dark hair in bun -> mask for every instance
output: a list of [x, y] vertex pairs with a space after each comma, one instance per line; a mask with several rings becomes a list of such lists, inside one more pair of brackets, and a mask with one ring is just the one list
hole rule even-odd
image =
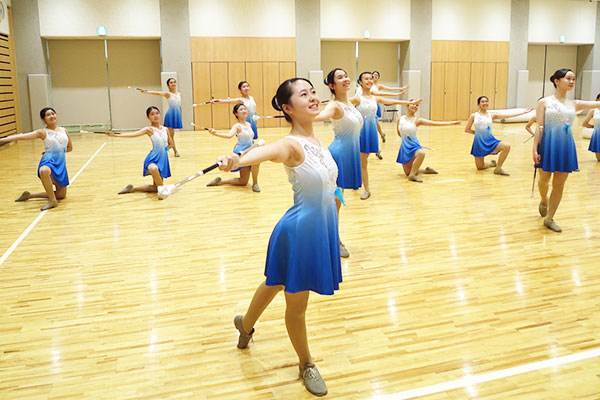
[[477, 104], [479, 105], [481, 101], [481, 100], [485, 98], [485, 99], [489, 100], [489, 98], [488, 97], [484, 95], [485, 96], [480, 96], [477, 100]]
[[366, 72], [362, 72], [359, 76], [357, 82], [361, 82], [363, 77], [363, 75], [367, 74], [372, 75], [372, 73], [368, 71], [364, 71]]
[[240, 81], [238, 85], [238, 89], [241, 90], [242, 85], [246, 83], [246, 84], [250, 85], [249, 84], [248, 82], [244, 80], [245, 81]]
[[151, 106], [147, 108], [146, 113], [147, 117], [149, 117], [149, 113], [150, 114], [152, 110], [157, 110], [160, 114], [160, 110], [155, 106]]
[[335, 74], [338, 70], [342, 71], [345, 73], [347, 72], [341, 68], [335, 68], [329, 72], [326, 77], [324, 81], [324, 84], [328, 86], [332, 94], [336, 95], [335, 94], [335, 89], [329, 87], [330, 84], [335, 84], [334, 80], [335, 76]]
[[239, 108], [243, 106], [245, 107], [246, 106], [242, 103], [240, 103], [236, 104], [233, 108], [232, 113], [233, 111], [233, 115], [237, 117], [237, 115]]
[[272, 106], [275, 110], [283, 112], [285, 118], [287, 122], [292, 122], [291, 117], [286, 113], [282, 110], [282, 105], [286, 104], [290, 104], [290, 100], [293, 93], [293, 84], [297, 81], [302, 80], [307, 82], [312, 87], [314, 87], [308, 79], [296, 77], [287, 80], [280, 84], [274, 97], [273, 97], [271, 102]]
[[563, 68], [555, 71], [553, 75], [550, 78], [550, 80], [553, 84], [556, 89], [556, 85], [555, 80], [564, 78], [568, 72], [572, 72], [572, 70], [571, 69]]
[[47, 111], [51, 110], [52, 111], [57, 112], [51, 107], [44, 107], [40, 112], [40, 117], [43, 121], [45, 119]]

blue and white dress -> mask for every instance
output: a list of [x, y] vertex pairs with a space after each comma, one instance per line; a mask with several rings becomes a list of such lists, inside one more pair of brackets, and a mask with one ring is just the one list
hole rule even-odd
[[168, 100], [169, 108], [164, 117], [164, 126], [170, 128], [177, 129], [181, 129], [183, 128], [181, 112], [181, 93], [170, 93]]
[[[238, 143], [236, 145], [234, 149], [234, 153], [240, 153], [249, 148], [253, 145], [253, 141], [254, 133], [251, 127], [245, 124], [235, 123], [241, 127], [241, 132], [237, 134]], [[231, 171], [232, 172], [236, 172], [245, 167], [241, 167]]]
[[159, 129], [152, 126], [153, 133], [150, 137], [153, 147], [152, 149], [145, 159], [143, 169], [143, 176], [152, 175], [148, 170], [148, 166], [151, 164], [157, 165], [161, 177], [166, 178], [171, 176], [168, 154], [168, 135], [165, 127], [164, 126]]
[[356, 107], [363, 117], [364, 122], [360, 134], [360, 153], [379, 153], [379, 141], [378, 136], [376, 115], [377, 111], [377, 102], [373, 99], [367, 98], [361, 95], [359, 96], [360, 104]]
[[257, 115], [256, 109], [257, 107], [256, 103], [253, 97], [249, 95], [249, 99], [246, 99], [242, 97], [242, 101], [244, 105], [247, 109], [248, 111], [248, 115], [246, 119], [246, 121], [250, 123], [254, 134], [252, 139], [258, 139], [258, 134], [256, 121], [253, 118], [253, 116]]
[[326, 147], [316, 144], [305, 138], [291, 135], [287, 137], [298, 142], [304, 150], [304, 162], [298, 166], [285, 168], [294, 193], [294, 204], [284, 215], [277, 224], [271, 236], [268, 247], [265, 270], [266, 282], [267, 286], [283, 285], [287, 293], [294, 293], [309, 290], [326, 295], [334, 294], [342, 280], [337, 213], [335, 199], [337, 168], [334, 160]]
[[344, 189], [359, 189], [362, 185], [362, 179], [360, 157], [360, 134], [363, 123], [363, 118], [359, 111], [353, 106], [337, 101], [344, 113], [343, 117], [337, 120], [333, 120], [333, 128], [335, 136], [329, 147], [330, 152], [337, 165], [338, 171], [337, 182], [337, 186]]
[[471, 154], [475, 157], [484, 157], [491, 154], [496, 154], [495, 149], [501, 141], [495, 138], [491, 132], [492, 120], [491, 116], [488, 114], [483, 115], [478, 112], [475, 112], [473, 126], [475, 131]]
[[65, 187], [69, 186], [69, 180], [66, 165], [66, 152], [69, 139], [66, 130], [59, 126], [55, 131], [44, 127], [44, 129], [46, 136], [44, 140], [45, 151], [38, 165], [38, 177], [40, 176], [39, 171], [42, 166], [46, 166], [50, 168], [51, 172], [51, 177], [54, 184], [58, 186]]
[[588, 150], [595, 153], [600, 153], [600, 109], [597, 108], [593, 110], [593, 117], [591, 121], [594, 127], [593, 132]]
[[398, 129], [401, 135], [402, 140], [397, 159], [397, 163], [406, 164], [412, 160], [416, 152], [422, 148], [417, 137], [417, 127], [415, 123], [416, 116], [411, 120], [404, 115], [403, 114], [398, 122]]
[[544, 119], [544, 127], [540, 141], [539, 153], [541, 157], [541, 163], [535, 167], [540, 167], [547, 172], [571, 172], [579, 170], [578, 165], [576, 148], [571, 127], [573, 121], [575, 117], [575, 106], [572, 100], [567, 99], [564, 104], [552, 96], [546, 98], [546, 107]]

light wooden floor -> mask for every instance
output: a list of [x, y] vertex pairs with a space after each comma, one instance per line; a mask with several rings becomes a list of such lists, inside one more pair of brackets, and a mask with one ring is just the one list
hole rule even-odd
[[[117, 139], [92, 134], [74, 134], [74, 151], [67, 156], [71, 178], [104, 143], [108, 143], [68, 189], [68, 198], [43, 217], [0, 267], [0, 399], [310, 399], [297, 377], [297, 359], [285, 332], [283, 297], [279, 295], [256, 326], [255, 340], [246, 351], [237, 350], [233, 316], [244, 312], [256, 286], [261, 282], [267, 243], [274, 225], [292, 203], [292, 192], [281, 165], [262, 165], [259, 194], [249, 188], [204, 187], [217, 173], [197, 179], [163, 202], [148, 194], [116, 195], [124, 185], [150, 183], [141, 176], [143, 160], [151, 145], [147, 138]], [[372, 199], [359, 201], [360, 192], [346, 191], [347, 208], [341, 211], [340, 234], [352, 256], [343, 260], [344, 282], [335, 296], [311, 295], [307, 318], [311, 350], [328, 385], [330, 399], [376, 399], [396, 393], [543, 360], [600, 348], [600, 167], [575, 128], [581, 172], [570, 175], [563, 200], [555, 219], [564, 230], [560, 235], [544, 228], [537, 211], [538, 197], [530, 198], [532, 174], [531, 145], [518, 144], [528, 137], [521, 124], [493, 126], [497, 137], [513, 145], [505, 167], [511, 177], [494, 176], [491, 170], [477, 172], [469, 152], [473, 136], [462, 134], [463, 126], [419, 129], [421, 144], [435, 148], [423, 163], [439, 170], [438, 176], [424, 176], [423, 184], [409, 183], [395, 161], [400, 142], [391, 124], [387, 124], [388, 141], [383, 146], [384, 161], [370, 157]], [[594, 358], [427, 396], [421, 399], [600, 399], [600, 358]], [[42, 190], [35, 171], [42, 149], [41, 140], [0, 147], [0, 167], [4, 174], [0, 189], [1, 256], [38, 215], [42, 201], [12, 202], [24, 190]], [[230, 152], [235, 143], [202, 133], [182, 132], [176, 136], [182, 158], [171, 158], [172, 183], [206, 166], [220, 153]], [[260, 136], [270, 142], [284, 135], [287, 129], [263, 129]], [[331, 142], [331, 128], [318, 127], [323, 142]]]

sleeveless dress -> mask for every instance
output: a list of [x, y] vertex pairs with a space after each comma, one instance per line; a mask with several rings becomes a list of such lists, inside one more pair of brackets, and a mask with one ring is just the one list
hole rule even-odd
[[250, 123], [254, 134], [252, 139], [258, 139], [258, 134], [256, 121], [252, 118], [253, 116], [257, 115], [256, 108], [257, 106], [255, 101], [253, 97], [249, 95], [249, 99], [246, 99], [242, 97], [242, 101], [248, 111], [248, 117], [247, 115], [246, 121]]
[[45, 128], [46, 138], [44, 139], [45, 151], [38, 165], [38, 177], [40, 177], [39, 171], [42, 166], [46, 166], [50, 168], [51, 172], [51, 177], [54, 184], [63, 187], [67, 187], [69, 184], [69, 180], [66, 165], [66, 158], [65, 154], [69, 139], [65, 129], [58, 126], [56, 130]]
[[398, 122], [398, 128], [402, 137], [402, 141], [396, 162], [402, 164], [407, 164], [412, 160], [416, 151], [422, 148], [417, 137], [417, 127], [414, 120], [410, 120], [403, 114]]
[[359, 96], [360, 104], [356, 107], [363, 117], [364, 122], [360, 134], [360, 153], [379, 153], [379, 142], [376, 122], [377, 104], [375, 100], [367, 98], [361, 95]]
[[491, 133], [492, 119], [488, 114], [484, 116], [477, 112], [476, 111], [474, 118], [473, 126], [475, 131], [471, 154], [475, 157], [484, 157], [491, 154], [498, 154], [494, 150], [501, 141], [495, 138]]
[[353, 106], [338, 102], [344, 113], [343, 117], [337, 120], [333, 120], [334, 139], [330, 145], [329, 150], [338, 167], [337, 186], [346, 189], [359, 189], [362, 185], [362, 179], [360, 157], [360, 134], [363, 123], [363, 118], [359, 111]]
[[[241, 126], [242, 130], [241, 132], [237, 134], [238, 143], [236, 145], [234, 149], [234, 153], [240, 153], [252, 146], [254, 142], [253, 141], [254, 133], [251, 127], [237, 123]], [[250, 168], [248, 167], [243, 167], [230, 171], [235, 173], [243, 168]]]
[[544, 129], [540, 141], [539, 153], [541, 156], [541, 163], [535, 167], [540, 167], [547, 172], [572, 172], [578, 170], [578, 166], [576, 148], [571, 127], [573, 121], [575, 117], [575, 107], [573, 101], [567, 99], [564, 104], [552, 97], [547, 97], [546, 109], [544, 119]]
[[591, 122], [593, 123], [594, 128], [590, 143], [588, 150], [595, 153], [600, 153], [600, 109], [595, 108], [593, 111], [594, 114]]
[[178, 129], [183, 129], [181, 111], [181, 93], [173, 94], [175, 93], [170, 93], [168, 100], [169, 108], [164, 117], [164, 126], [169, 128]]
[[153, 133], [150, 137], [153, 147], [149, 154], [147, 156], [144, 161], [143, 176], [151, 175], [147, 167], [151, 164], [157, 165], [161, 177], [166, 178], [171, 177], [170, 166], [168, 156], [168, 135], [165, 127], [164, 126], [159, 129], [152, 126]]
[[276, 225], [269, 241], [265, 268], [266, 284], [270, 286], [283, 285], [287, 293], [294, 293], [309, 290], [326, 295], [332, 294], [337, 290], [342, 279], [339, 245], [338, 223], [334, 191], [336, 187], [337, 167], [327, 148], [313, 143], [307, 139], [291, 135], [287, 137], [298, 142], [304, 150], [304, 162], [298, 166], [285, 168], [294, 193], [294, 204], [284, 215]]

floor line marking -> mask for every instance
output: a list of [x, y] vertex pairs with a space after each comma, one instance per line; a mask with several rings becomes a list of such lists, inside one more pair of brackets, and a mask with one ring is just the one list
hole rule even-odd
[[376, 396], [371, 400], [405, 400], [462, 388], [469, 388], [474, 385], [543, 369], [562, 365], [584, 360], [600, 356], [600, 347], [592, 350], [549, 359], [496, 371], [472, 376], [468, 375], [463, 378], [442, 383], [409, 390], [402, 392], [381, 396]]
[[[0, 259], [0, 267], [4, 262], [12, 253], [17, 247], [46, 214], [50, 210], [45, 210], [40, 213], [34, 220], [17, 239], [5, 252]], [[91, 157], [81, 168], [76, 174], [73, 178], [70, 183], [74, 183], [76, 179], [102, 149], [106, 145], [106, 141]]]

